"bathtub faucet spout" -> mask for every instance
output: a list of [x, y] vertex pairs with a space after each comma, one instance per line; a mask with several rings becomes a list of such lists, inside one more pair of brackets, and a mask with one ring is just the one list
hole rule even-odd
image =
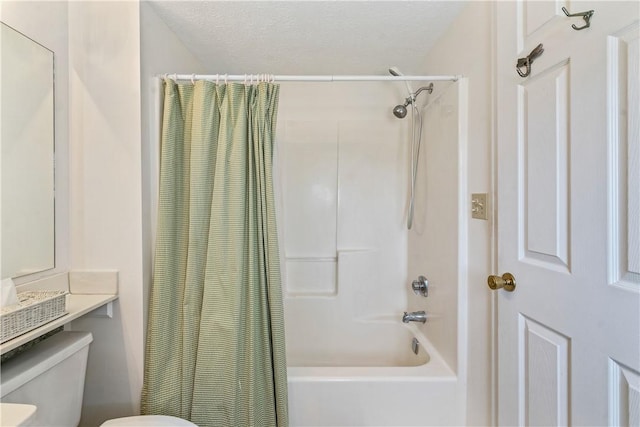
[[411, 313], [404, 312], [404, 314], [402, 318], [403, 323], [416, 322], [426, 323], [427, 317], [425, 311], [417, 311], [415, 312], [409, 312]]

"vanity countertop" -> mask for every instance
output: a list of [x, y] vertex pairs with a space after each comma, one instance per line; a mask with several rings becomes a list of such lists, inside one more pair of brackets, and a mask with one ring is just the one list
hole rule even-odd
[[0, 354], [3, 354], [20, 346], [74, 320], [117, 299], [119, 295], [111, 294], [66, 294], [66, 310], [67, 314], [15, 338], [0, 344]]

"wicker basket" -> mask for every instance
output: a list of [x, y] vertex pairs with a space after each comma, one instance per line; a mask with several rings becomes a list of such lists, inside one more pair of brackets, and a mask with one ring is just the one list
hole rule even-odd
[[1, 332], [0, 343], [5, 342], [40, 326], [66, 314], [65, 310], [66, 302], [66, 291], [28, 291], [17, 294], [20, 303], [2, 308], [0, 313], [1, 325]]

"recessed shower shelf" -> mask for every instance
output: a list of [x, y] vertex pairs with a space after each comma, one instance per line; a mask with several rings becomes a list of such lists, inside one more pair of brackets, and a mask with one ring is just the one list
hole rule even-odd
[[20, 346], [76, 319], [113, 301], [117, 299], [119, 295], [109, 294], [68, 294], [66, 297], [66, 308], [67, 314], [41, 326], [26, 333], [10, 340], [0, 345], [0, 354], [3, 354]]

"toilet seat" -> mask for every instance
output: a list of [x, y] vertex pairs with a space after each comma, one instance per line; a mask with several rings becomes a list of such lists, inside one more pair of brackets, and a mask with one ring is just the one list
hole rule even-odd
[[197, 425], [183, 419], [171, 416], [157, 415], [146, 415], [142, 416], [135, 416], [112, 419], [103, 423], [100, 427], [197, 427]]

